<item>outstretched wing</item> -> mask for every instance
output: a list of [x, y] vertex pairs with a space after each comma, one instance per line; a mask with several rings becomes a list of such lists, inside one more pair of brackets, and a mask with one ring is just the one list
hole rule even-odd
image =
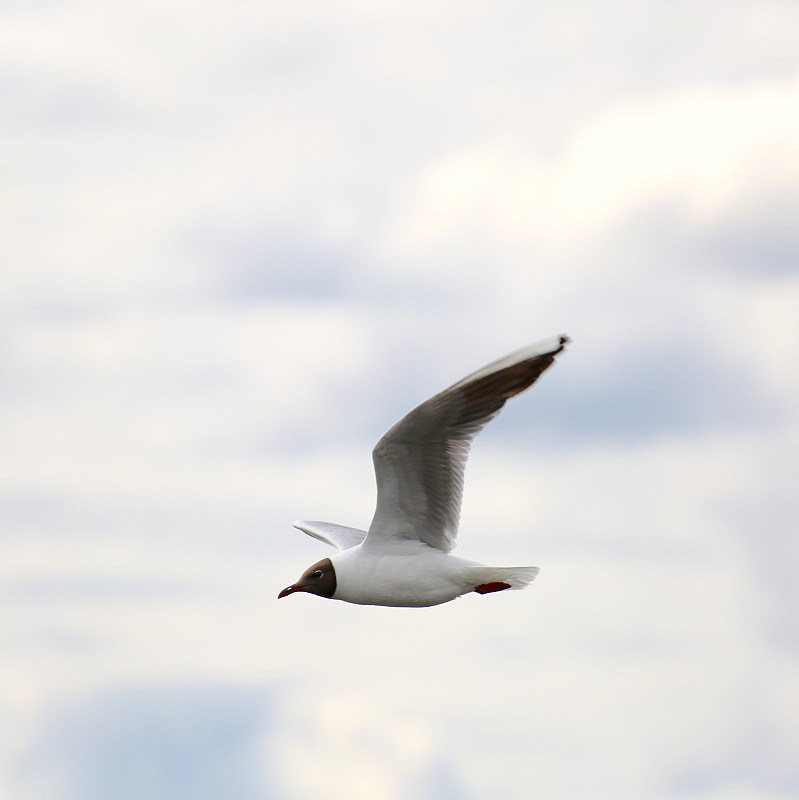
[[340, 551], [348, 549], [362, 543], [367, 533], [361, 530], [326, 522], [298, 520], [294, 522], [293, 526], [307, 534], [336, 548]]
[[377, 504], [365, 547], [382, 548], [393, 539], [415, 539], [448, 553], [454, 545], [460, 514], [464, 471], [472, 441], [476, 435], [500, 411], [506, 400], [528, 388], [550, 366], [569, 340], [565, 335], [523, 348], [475, 372], [412, 410], [380, 439], [372, 452], [377, 484]]

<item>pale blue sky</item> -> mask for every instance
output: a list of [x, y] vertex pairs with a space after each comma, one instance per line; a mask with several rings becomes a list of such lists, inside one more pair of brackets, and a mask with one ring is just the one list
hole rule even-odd
[[[796, 588], [799, 460], [799, 238], [799, 100], [798, 7], [788, 2], [550, 2], [222, 3], [94, 3], [7, 3], [0, 27], [0, 319], [0, 795], [11, 800], [208, 799], [479, 800], [485, 797], [620, 800], [775, 800], [799, 793], [799, 593]], [[326, 550], [290, 527], [297, 517], [368, 526], [374, 503], [370, 447], [413, 405], [498, 356], [563, 331], [574, 344], [530, 392], [513, 401], [477, 441], [468, 472], [459, 553], [488, 562], [539, 564], [542, 575], [527, 592], [465, 598], [433, 610], [371, 609], [297, 596], [277, 603], [276, 593]]]

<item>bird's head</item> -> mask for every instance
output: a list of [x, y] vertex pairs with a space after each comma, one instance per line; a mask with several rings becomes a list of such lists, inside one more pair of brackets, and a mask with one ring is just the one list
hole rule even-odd
[[329, 598], [335, 593], [337, 583], [335, 570], [330, 558], [326, 558], [307, 568], [295, 584], [288, 586], [279, 593], [278, 599], [297, 592], [306, 592]]

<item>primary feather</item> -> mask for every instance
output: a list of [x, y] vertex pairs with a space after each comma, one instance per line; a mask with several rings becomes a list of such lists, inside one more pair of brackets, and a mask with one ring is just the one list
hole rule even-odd
[[419, 539], [428, 545], [446, 553], [453, 548], [459, 523], [465, 466], [473, 439], [500, 410], [507, 400], [532, 385], [551, 364], [568, 341], [568, 337], [561, 336], [519, 350], [473, 373], [415, 408], [389, 430], [378, 442], [373, 451], [377, 488], [376, 510], [363, 547], [368, 548], [386, 539]]

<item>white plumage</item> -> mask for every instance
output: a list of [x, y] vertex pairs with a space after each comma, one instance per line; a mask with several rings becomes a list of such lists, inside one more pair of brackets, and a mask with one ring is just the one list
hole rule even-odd
[[394, 606], [429, 606], [443, 603], [469, 592], [488, 593], [501, 590], [525, 588], [538, 574], [538, 567], [490, 567], [451, 555], [459, 522], [465, 466], [473, 438], [499, 412], [506, 400], [532, 385], [569, 341], [564, 335], [523, 348], [475, 372], [413, 409], [378, 441], [373, 451], [377, 488], [377, 504], [369, 532], [324, 522], [297, 521], [295, 527], [337, 548], [338, 553], [311, 566], [296, 583], [283, 590], [278, 597], [302, 591], [353, 603]]

